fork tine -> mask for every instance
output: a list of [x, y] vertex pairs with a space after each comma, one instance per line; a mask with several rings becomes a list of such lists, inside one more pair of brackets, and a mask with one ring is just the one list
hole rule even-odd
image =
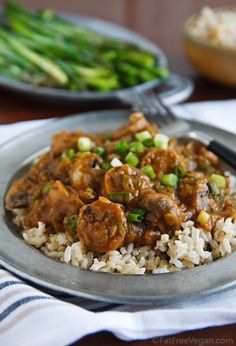
[[141, 93], [139, 95], [140, 102], [143, 104], [143, 107], [145, 111], [144, 113], [147, 114], [151, 115], [153, 113], [153, 109], [151, 104], [149, 100], [149, 98], [145, 93], [145, 92]]
[[168, 124], [168, 120], [166, 116], [167, 115], [165, 109], [163, 109], [163, 108], [158, 101], [154, 92], [150, 92], [148, 96], [149, 102], [151, 102], [152, 106], [154, 110], [154, 113], [157, 119], [158, 123], [160, 127], [165, 126]]
[[162, 107], [164, 108], [170, 119], [175, 120], [177, 117], [176, 116], [169, 106], [166, 105], [158, 95], [157, 94], [157, 98]]
[[129, 102], [131, 103], [132, 107], [133, 110], [136, 111], [142, 111], [143, 113], [143, 106], [139, 99], [137, 94], [133, 94], [129, 95]]
[[170, 107], [165, 104], [158, 95], [157, 95], [152, 91], [151, 90], [152, 97], [154, 97], [156, 101], [156, 104], [162, 117], [165, 119], [167, 125], [174, 122], [178, 120], [176, 115], [174, 113], [170, 108]]
[[144, 113], [145, 115], [150, 116], [155, 116], [156, 119], [159, 127], [161, 128], [174, 123], [178, 119], [175, 115], [167, 105], [161, 100], [159, 96], [155, 94], [152, 90], [147, 90], [145, 91], [129, 95], [129, 101], [132, 105], [134, 111], [140, 111]]
[[151, 115], [152, 113], [152, 107], [150, 105], [147, 95], [143, 92], [144, 93], [139, 93], [139, 95], [138, 95], [140, 103], [143, 105], [143, 113], [147, 115]]
[[162, 116], [160, 116], [159, 111], [155, 102], [155, 100], [149, 93], [145, 92], [143, 93], [141, 93], [140, 96], [141, 101], [145, 107], [145, 114], [153, 116], [154, 114], [159, 126], [160, 127], [161, 127], [165, 126], [165, 122]]

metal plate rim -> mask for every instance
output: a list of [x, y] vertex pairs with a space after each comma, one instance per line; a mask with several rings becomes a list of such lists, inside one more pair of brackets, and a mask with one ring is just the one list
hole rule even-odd
[[[41, 286], [58, 291], [71, 294], [74, 296], [100, 300], [127, 303], [159, 303], [182, 300], [187, 298], [191, 299], [202, 294], [207, 295], [219, 292], [236, 284], [236, 267], [234, 270], [233, 262], [235, 264], [236, 252], [212, 263], [190, 270], [169, 274], [147, 275], [142, 276], [102, 273], [98, 273], [79, 269], [53, 260], [48, 258], [18, 239], [8, 228], [7, 222], [3, 211], [1, 209], [0, 222], [1, 231], [0, 234], [0, 263], [8, 269], [16, 274]], [[0, 159], [4, 159], [7, 147], [10, 151], [28, 140], [29, 136], [34, 137], [45, 132], [49, 127], [52, 132], [56, 131], [60, 128], [64, 128], [66, 124], [73, 127], [75, 123], [87, 124], [96, 128], [96, 121], [101, 123], [102, 118], [108, 122], [111, 117], [111, 123], [117, 124], [118, 118], [121, 123], [127, 116], [129, 112], [123, 111], [98, 111], [73, 116], [60, 119], [56, 119], [51, 121], [43, 127], [32, 131], [28, 131], [5, 143], [0, 149]], [[31, 255], [35, 261], [39, 261], [39, 264], [45, 264], [49, 265], [52, 271], [59, 270], [63, 268], [63, 272], [70, 272], [70, 278], [75, 275], [75, 284], [68, 282], [66, 277], [58, 275], [54, 278], [49, 276], [50, 280], [45, 275], [40, 278], [41, 273], [39, 267], [27, 268], [28, 263], [23, 253], [25, 251]], [[0, 168], [0, 174], [1, 178], [0, 185], [1, 204], [3, 209], [3, 200], [6, 187], [11, 172], [5, 173], [3, 165]], [[200, 126], [208, 131], [215, 132], [217, 138], [221, 133], [222, 138], [229, 138], [233, 141], [235, 136], [226, 131], [220, 130], [210, 126], [198, 124], [193, 122], [194, 127]], [[202, 283], [203, 279], [212, 281], [216, 282], [202, 287], [193, 287], [192, 283], [197, 282]], [[13, 159], [5, 156], [5, 164], [16, 169], [18, 166]], [[160, 284], [169, 286], [169, 290], [165, 293], [162, 286], [162, 294], [158, 295], [160, 292]], [[92, 289], [83, 284], [82, 279], [87, 285], [91, 282]], [[225, 273], [225, 267], [231, 269], [231, 272]], [[11, 252], [10, 258], [6, 252], [9, 248]], [[27, 150], [34, 150], [25, 143]], [[103, 281], [109, 284], [104, 288]], [[91, 119], [94, 119], [95, 123], [93, 125]], [[12, 243], [7, 243], [10, 238]], [[16, 256], [13, 252], [18, 251]], [[40, 138], [35, 141], [40, 142]], [[23, 156], [28, 156], [27, 152]], [[82, 285], [77, 288], [77, 284]], [[174, 284], [174, 288], [170, 289]]]

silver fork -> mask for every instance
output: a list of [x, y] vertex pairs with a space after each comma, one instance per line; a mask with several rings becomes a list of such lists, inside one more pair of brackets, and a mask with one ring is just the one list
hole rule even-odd
[[147, 91], [133, 96], [133, 108], [138, 111], [142, 111], [145, 115], [151, 118], [155, 118], [158, 124], [159, 128], [164, 129], [165, 133], [171, 136], [180, 135], [183, 133], [187, 133], [191, 128], [190, 124], [186, 121], [179, 118], [164, 104], [160, 97], [159, 97], [152, 91]]
[[132, 95], [132, 103], [133, 109], [137, 111], [141, 111], [149, 117], [153, 118], [155, 117], [159, 127], [163, 132], [171, 136], [184, 137], [190, 137], [200, 141], [204, 143], [207, 147], [210, 150], [231, 166], [231, 167], [236, 168], [236, 152], [227, 147], [218, 141], [213, 139], [209, 136], [203, 132], [197, 131], [191, 129], [191, 125], [186, 121], [177, 117], [175, 113], [163, 102], [161, 98], [152, 91], [145, 91], [138, 94]]

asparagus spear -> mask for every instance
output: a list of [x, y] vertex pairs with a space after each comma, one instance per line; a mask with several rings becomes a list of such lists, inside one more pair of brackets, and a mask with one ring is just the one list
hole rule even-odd
[[1, 29], [0, 34], [1, 36], [6, 38], [6, 40], [9, 45], [14, 51], [30, 61], [30, 62], [38, 67], [43, 71], [47, 73], [50, 76], [57, 81], [59, 85], [66, 85], [68, 82], [68, 78], [66, 74], [53, 62], [46, 58], [36, 53], [28, 48], [16, 39], [11, 35], [8, 34]]
[[6, 77], [14, 78], [14, 79], [36, 85], [38, 85], [55, 86], [55, 82], [48, 76], [44, 73], [33, 66], [33, 70], [32, 68], [27, 68], [27, 69], [14, 63], [14, 62], [3, 56], [0, 56], [0, 74]]
[[16, 16], [11, 14], [8, 17], [8, 24], [11, 28], [20, 35], [32, 41], [27, 43], [32, 47], [36, 46], [36, 50], [43, 53], [50, 52], [60, 57], [69, 58], [77, 61], [84, 64], [100, 64], [109, 67], [109, 63], [99, 52], [98, 48], [90, 45], [89, 42], [84, 43], [79, 41], [79, 44], [75, 44], [73, 41], [71, 42], [66, 38], [62, 36], [57, 36], [51, 33], [51, 30], [49, 35], [45, 35], [45, 27], [42, 31], [42, 25], [37, 24], [36, 27], [32, 20], [28, 20], [24, 18], [20, 15]]

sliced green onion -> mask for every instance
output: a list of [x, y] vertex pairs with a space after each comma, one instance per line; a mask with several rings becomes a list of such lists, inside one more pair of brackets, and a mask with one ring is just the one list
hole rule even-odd
[[178, 183], [178, 176], [172, 173], [168, 174], [166, 174], [161, 177], [161, 182], [164, 186], [168, 186], [176, 188]]
[[151, 165], [148, 165], [144, 166], [140, 169], [145, 172], [150, 179], [154, 179], [155, 177], [155, 173], [152, 166]]
[[133, 211], [128, 213], [128, 221], [133, 222], [142, 222], [144, 218], [146, 211], [142, 209], [134, 209]]
[[154, 147], [154, 140], [152, 138], [148, 138], [146, 139], [142, 142], [144, 146], [150, 148], [150, 147]]
[[132, 152], [137, 153], [143, 153], [145, 151], [145, 147], [144, 146], [141, 142], [137, 141], [133, 141], [135, 142], [131, 142], [129, 146], [129, 150]]
[[130, 213], [128, 213], [128, 221], [133, 222], [140, 222], [138, 223], [142, 222], [143, 218], [140, 214]]
[[44, 186], [42, 192], [43, 190], [43, 194], [47, 194], [49, 191], [51, 187], [51, 181], [47, 182]]
[[103, 164], [102, 162], [101, 168], [106, 171], [107, 171], [112, 168], [112, 167], [111, 163], [105, 162]]
[[226, 185], [226, 183], [225, 179], [222, 175], [212, 174], [208, 181], [209, 183], [209, 184], [213, 185], [211, 184], [216, 184], [219, 189], [224, 189]]
[[130, 193], [128, 192], [121, 192], [117, 193], [111, 193], [108, 195], [108, 199], [113, 202], [118, 203], [126, 203], [124, 202], [129, 203], [130, 201]]
[[72, 160], [75, 158], [75, 151], [72, 147], [70, 150], [69, 148], [68, 155], [69, 159]]
[[78, 140], [77, 145], [78, 143], [78, 149], [82, 152], [88, 151], [91, 150], [93, 144], [92, 143], [91, 139], [87, 137], [80, 137]]
[[117, 158], [113, 158], [111, 162], [112, 167], [119, 167], [123, 165], [123, 163]]
[[130, 165], [136, 167], [138, 165], [139, 161], [139, 160], [137, 156], [131, 152], [129, 152], [125, 158], [125, 161]]
[[126, 153], [129, 149], [129, 144], [124, 140], [122, 140], [118, 142], [116, 146], [116, 151], [118, 154], [122, 154], [121, 155]]
[[154, 143], [156, 148], [163, 149], [167, 149], [169, 140], [169, 137], [163, 134], [156, 134], [154, 138]]
[[188, 176], [188, 175], [183, 166], [181, 165], [176, 165], [175, 168], [175, 174], [180, 178], [184, 178]]
[[151, 133], [150, 135], [149, 131], [144, 131], [137, 133], [135, 136], [138, 141], [142, 142], [147, 139], [152, 138]]
[[106, 152], [105, 153], [105, 149], [103, 147], [97, 146], [93, 149], [93, 152], [101, 156], [102, 157], [104, 157]]

